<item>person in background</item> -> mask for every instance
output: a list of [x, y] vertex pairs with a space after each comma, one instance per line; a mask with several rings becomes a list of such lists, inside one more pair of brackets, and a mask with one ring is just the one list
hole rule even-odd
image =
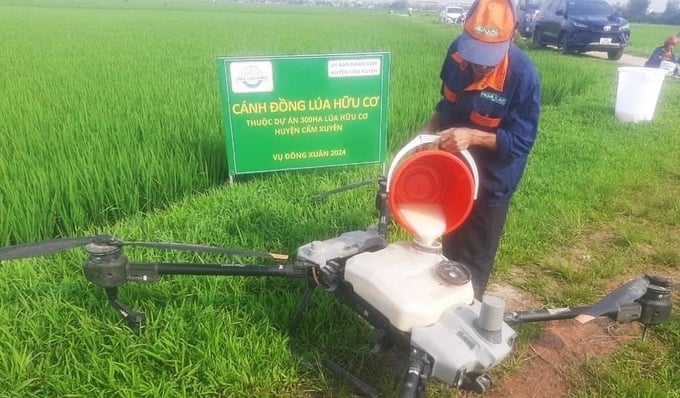
[[480, 178], [478, 197], [469, 216], [458, 229], [442, 237], [443, 254], [448, 258], [464, 264], [470, 269], [475, 298], [481, 300], [489, 280], [499, 245], [510, 202], [522, 176], [537, 134], [539, 120], [541, 87], [538, 72], [530, 60], [513, 42], [516, 26], [514, 10], [510, 0], [476, 0], [468, 12], [463, 31], [449, 46], [440, 74], [442, 82], [440, 91], [441, 97], [435, 108], [435, 113], [419, 134], [439, 134], [438, 147], [453, 154], [468, 149], [477, 164]]
[[[675, 54], [674, 51], [675, 46], [678, 44], [679, 39], [675, 36], [669, 36], [665, 41], [663, 45], [658, 47], [654, 49], [648, 60], [644, 64], [645, 67], [656, 68], [661, 68], [661, 62], [664, 61], [672, 62], [677, 64], [678, 58]], [[676, 64], [674, 75], [678, 75], [678, 68]]]

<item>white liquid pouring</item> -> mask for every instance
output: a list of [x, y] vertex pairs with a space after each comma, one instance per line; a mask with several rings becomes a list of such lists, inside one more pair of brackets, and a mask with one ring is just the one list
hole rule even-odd
[[446, 230], [446, 224], [445, 215], [440, 205], [436, 204], [420, 204], [414, 203], [410, 204], [400, 205], [400, 211], [402, 216], [405, 221], [414, 231], [418, 240], [425, 246], [431, 246], [437, 238], [443, 235]]

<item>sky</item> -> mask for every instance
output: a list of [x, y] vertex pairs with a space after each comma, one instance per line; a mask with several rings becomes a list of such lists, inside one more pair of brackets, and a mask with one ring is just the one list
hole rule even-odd
[[[662, 12], [665, 10], [666, 6], [667, 0], [650, 0], [650, 6], [654, 12]], [[608, 0], [610, 4], [626, 4], [628, 0]]]
[[667, 1], [665, 0], [650, 0], [650, 5], [653, 11], [658, 12], [663, 12], [665, 9]]

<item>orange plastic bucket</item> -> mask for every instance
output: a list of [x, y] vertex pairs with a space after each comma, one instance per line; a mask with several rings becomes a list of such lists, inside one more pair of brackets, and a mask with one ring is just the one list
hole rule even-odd
[[465, 220], [471, 211], [475, 194], [475, 184], [472, 173], [466, 163], [458, 157], [448, 152], [440, 150], [425, 150], [414, 154], [405, 159], [398, 165], [390, 182], [388, 199], [389, 207], [396, 222], [413, 235], [418, 235], [418, 226], [411, 225], [413, 217], [406, 217], [405, 210], [414, 206], [430, 206], [441, 210], [445, 225], [443, 233], [448, 233], [459, 227]]

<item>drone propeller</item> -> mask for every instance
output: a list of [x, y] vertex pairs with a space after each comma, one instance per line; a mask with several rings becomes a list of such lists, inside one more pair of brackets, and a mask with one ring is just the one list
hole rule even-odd
[[97, 236], [73, 238], [61, 238], [17, 245], [8, 247], [0, 248], [0, 261], [42, 256], [50, 255], [55, 253], [91, 243], [98, 243], [114, 245], [119, 241], [114, 237], [102, 235]]
[[332, 195], [353, 189], [355, 189], [367, 185], [377, 183], [382, 179], [377, 178], [375, 179], [361, 181], [349, 184], [314, 196], [311, 199], [318, 200], [324, 199]]
[[209, 253], [231, 255], [238, 255], [250, 257], [270, 258], [276, 260], [287, 260], [289, 256], [285, 254], [247, 250], [241, 249], [223, 248], [211, 246], [192, 244], [168, 242], [121, 242], [121, 246], [136, 247], [142, 247], [159, 249]]
[[641, 298], [645, 293], [650, 284], [650, 278], [646, 276], [628, 282], [608, 294], [591, 306], [582, 311], [575, 319], [581, 323], [585, 323], [597, 317], [616, 310], [620, 305], [629, 304]]
[[0, 248], [0, 261], [42, 256], [48, 255], [73, 248], [93, 243], [118, 247], [126, 246], [133, 247], [142, 247], [169, 250], [187, 251], [228, 255], [240, 255], [244, 256], [268, 258], [276, 260], [287, 260], [288, 256], [283, 254], [237, 249], [223, 248], [211, 246], [192, 244], [165, 242], [126, 242], [112, 236], [104, 235], [96, 235], [91, 237], [71, 238], [61, 238]]

